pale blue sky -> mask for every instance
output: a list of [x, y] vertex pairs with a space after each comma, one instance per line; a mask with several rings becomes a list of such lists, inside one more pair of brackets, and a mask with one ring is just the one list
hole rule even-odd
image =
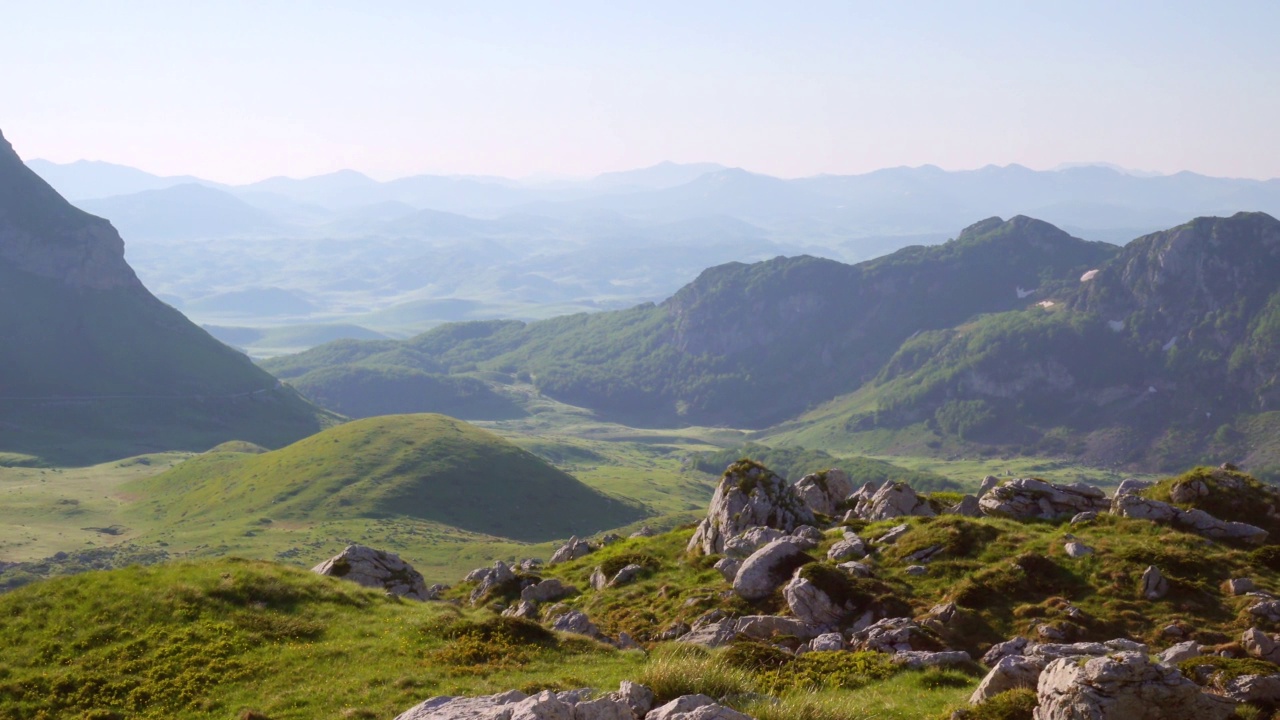
[[6, 3], [0, 28], [0, 127], [25, 157], [108, 160], [164, 174], [189, 173], [232, 183], [276, 175], [304, 176], [350, 167], [384, 178], [427, 172], [522, 176], [539, 172], [580, 175], [674, 161], [712, 161], [787, 177], [933, 163], [952, 170], [1013, 162], [1044, 169], [1063, 162], [1104, 160], [1135, 168], [1260, 178], [1280, 176], [1280, 1], [878, 2], [447, 2], [238, 2], [43, 2]]

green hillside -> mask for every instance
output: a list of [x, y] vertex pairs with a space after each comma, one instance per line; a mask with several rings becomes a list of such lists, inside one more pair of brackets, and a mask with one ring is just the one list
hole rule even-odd
[[338, 365], [397, 366], [429, 373], [464, 374], [488, 370], [530, 378], [539, 391], [560, 401], [594, 410], [607, 418], [645, 425], [701, 424], [756, 428], [782, 421], [840, 393], [851, 391], [874, 375], [905, 339], [922, 330], [948, 328], [977, 314], [1027, 307], [1035, 298], [1017, 292], [1021, 288], [1046, 293], [1112, 257], [1116, 247], [1077, 239], [1043, 222], [1019, 216], [1008, 221], [993, 218], [966, 229], [956, 240], [935, 247], [910, 247], [883, 258], [852, 266], [813, 257], [780, 258], [751, 265], [732, 263], [712, 268], [660, 305], [647, 304], [620, 311], [568, 316], [529, 324], [505, 321], [449, 324], [404, 341], [340, 342], [263, 363], [280, 377], [305, 383], [311, 397], [339, 395], [352, 380], [338, 375], [318, 383], [314, 372]]
[[495, 435], [458, 420], [439, 415], [401, 415], [353, 421], [312, 436], [279, 450], [259, 454], [216, 452], [195, 457], [166, 472], [125, 486], [122, 491], [146, 499], [129, 510], [142, 520], [185, 525], [258, 517], [278, 521], [404, 518], [432, 521], [468, 531], [529, 542], [545, 541], [627, 525], [646, 514], [640, 507], [603, 495], [532, 454]]
[[58, 463], [87, 463], [158, 450], [203, 450], [226, 440], [241, 439], [272, 446], [288, 444], [334, 421], [237, 352], [219, 342], [145, 290], [123, 258], [123, 242], [109, 223], [72, 207], [25, 166], [0, 135], [0, 338], [0, 395], [0, 450], [40, 456]]

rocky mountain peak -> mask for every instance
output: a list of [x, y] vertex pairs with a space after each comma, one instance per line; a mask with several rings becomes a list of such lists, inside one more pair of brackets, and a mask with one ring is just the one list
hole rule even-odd
[[0, 263], [34, 275], [53, 279], [71, 286], [103, 289], [142, 286], [124, 259], [124, 242], [109, 222], [75, 208], [24, 164], [9, 142], [0, 134]]

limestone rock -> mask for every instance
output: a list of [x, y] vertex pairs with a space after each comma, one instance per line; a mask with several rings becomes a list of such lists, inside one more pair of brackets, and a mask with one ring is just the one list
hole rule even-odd
[[1156, 523], [1177, 525], [1212, 539], [1236, 540], [1256, 544], [1264, 542], [1268, 534], [1266, 530], [1245, 523], [1223, 521], [1199, 509], [1183, 510], [1171, 504], [1131, 494], [1116, 494], [1111, 504], [1111, 512], [1123, 517], [1149, 520]]
[[996, 662], [970, 697], [969, 703], [975, 705], [982, 703], [1003, 692], [1020, 688], [1035, 688], [1044, 665], [1038, 660], [1017, 655], [1007, 655]]
[[815, 636], [814, 628], [799, 618], [767, 615], [757, 616], [746, 616], [738, 619], [736, 629], [737, 635], [755, 640], [769, 640], [779, 636], [790, 635], [805, 641]]
[[502, 561], [496, 561], [493, 567], [486, 573], [481, 574], [479, 585], [471, 592], [470, 601], [473, 605], [481, 601], [493, 590], [514, 582], [517, 578], [513, 571]]
[[1162, 598], [1169, 592], [1169, 585], [1168, 581], [1157, 567], [1153, 566], [1148, 566], [1144, 572], [1141, 579], [1141, 593], [1144, 598], [1150, 600], [1157, 600]]
[[1071, 518], [1070, 523], [1072, 525], [1078, 525], [1091, 522], [1097, 519], [1098, 515], [1098, 511], [1087, 511], [1078, 514]]
[[1226, 697], [1237, 702], [1273, 707], [1280, 703], [1280, 673], [1269, 675], [1244, 675], [1233, 678], [1222, 683], [1218, 686], [1222, 694]]
[[980, 499], [992, 489], [999, 485], [1000, 481], [996, 476], [988, 475], [982, 481], [977, 492], [977, 497]]
[[645, 568], [638, 564], [628, 564], [618, 571], [613, 578], [609, 580], [607, 587], [616, 587], [628, 584], [634, 581], [644, 572]]
[[811, 525], [802, 525], [795, 528], [790, 534], [791, 537], [799, 539], [809, 540], [815, 543], [819, 543], [823, 541], [825, 537], [821, 530]]
[[1074, 558], [1080, 558], [1088, 555], [1093, 554], [1094, 550], [1080, 542], [1076, 541], [1071, 541], [1065, 544], [1064, 549], [1068, 556]]
[[859, 559], [867, 555], [867, 547], [865, 541], [852, 532], [845, 532], [844, 538], [833, 544], [829, 549], [827, 555], [828, 559], [838, 562]]
[[609, 579], [604, 575], [602, 566], [596, 566], [593, 571], [588, 581], [592, 588], [597, 591], [602, 590], [607, 586]]
[[554, 618], [552, 629], [558, 631], [583, 635], [595, 638], [603, 637], [598, 627], [590, 621], [586, 614], [577, 610], [571, 610]]
[[397, 716], [396, 720], [509, 720], [511, 705], [526, 700], [529, 696], [521, 692], [513, 690], [505, 693], [474, 698], [443, 696], [431, 698]]
[[815, 584], [797, 574], [784, 587], [784, 596], [793, 615], [807, 625], [820, 628], [835, 628], [859, 609], [838, 603]]
[[312, 573], [341, 578], [363, 586], [382, 590], [392, 595], [423, 601], [437, 598], [427, 588], [423, 576], [397, 555], [357, 544], [346, 546], [342, 552], [312, 568]]
[[655, 699], [654, 693], [647, 687], [628, 681], [622, 681], [619, 690], [611, 693], [610, 697], [626, 705], [631, 711], [632, 717], [638, 720], [644, 717], [653, 706]]
[[871, 566], [866, 563], [849, 561], [837, 564], [837, 568], [855, 577], [869, 578], [873, 576], [873, 572]]
[[1021, 520], [1030, 519], [1056, 519], [1072, 517], [1082, 512], [1107, 510], [1110, 505], [1104, 493], [1096, 487], [1081, 483], [1066, 485], [1053, 484], [1035, 478], [1023, 478], [1010, 481], [994, 488], [980, 499], [980, 506], [984, 514]]
[[770, 542], [786, 536], [788, 534], [776, 529], [767, 527], [752, 527], [726, 540], [723, 551], [726, 557], [741, 559], [748, 557], [757, 550]]
[[734, 619], [725, 619], [720, 621], [699, 626], [676, 638], [677, 642], [692, 644], [710, 648], [722, 647], [731, 643], [738, 635], [737, 631], [738, 621]]
[[928, 568], [922, 565], [910, 565], [905, 570], [905, 574], [913, 576], [922, 576], [928, 573]]
[[1186, 660], [1198, 657], [1202, 654], [1198, 643], [1194, 641], [1186, 641], [1174, 645], [1161, 652], [1158, 656], [1160, 662], [1168, 665], [1175, 666]]
[[520, 595], [522, 601], [537, 603], [554, 602], [578, 593], [578, 589], [570, 585], [564, 585], [559, 579], [549, 578], [523, 588]]
[[796, 569], [802, 565], [813, 560], [795, 545], [784, 538], [773, 541], [759, 549], [744, 561], [733, 582], [733, 589], [740, 596], [748, 600], [758, 600], [767, 597], [788, 580]]
[[1039, 705], [1034, 712], [1034, 720], [1226, 720], [1234, 713], [1235, 703], [1203, 692], [1197, 685], [1172, 668], [1152, 663], [1142, 653], [1125, 653], [1093, 658], [1082, 664], [1071, 658], [1055, 660], [1042, 672], [1037, 687]]
[[536, 603], [526, 600], [521, 600], [517, 604], [507, 608], [502, 613], [503, 616], [510, 617], [514, 617], [536, 621], [538, 618], [538, 607]]
[[698, 526], [688, 545], [689, 551], [699, 551], [705, 554], [723, 553], [725, 541], [751, 527], [762, 526], [788, 532], [799, 526], [816, 522], [813, 514], [793, 488], [785, 479], [756, 464], [741, 462], [730, 466], [719, 483], [709, 506], [708, 515]]
[[619, 690], [595, 700], [586, 699], [590, 691], [580, 690], [557, 693], [546, 691], [532, 696], [516, 691], [481, 697], [439, 697], [430, 699], [398, 716], [396, 720], [642, 720], [653, 706], [654, 694], [645, 687], [624, 681]]
[[1275, 637], [1267, 634], [1255, 628], [1250, 628], [1242, 633], [1241, 644], [1249, 655], [1270, 662], [1280, 664], [1280, 644]]
[[948, 507], [944, 509], [943, 514], [967, 517], [980, 517], [982, 514], [979, 499], [977, 496], [965, 494], [960, 502]]
[[839, 633], [824, 633], [813, 639], [809, 645], [810, 651], [842, 651], [847, 647], [843, 636]]
[[981, 659], [982, 663], [992, 668], [1003, 657], [1023, 656], [1025, 651], [1029, 644], [1028, 639], [1021, 637], [1016, 637], [1006, 641], [993, 645]]
[[1263, 619], [1273, 624], [1280, 623], [1280, 600], [1265, 600], [1250, 607], [1249, 610], [1250, 614]]
[[711, 698], [704, 695], [690, 695], [683, 696], [652, 710], [645, 716], [645, 720], [752, 720], [750, 717], [727, 707], [718, 704]]
[[883, 545], [892, 544], [904, 535], [910, 531], [910, 525], [906, 524], [902, 524], [894, 527], [874, 541], [878, 544]]
[[914, 669], [919, 669], [960, 665], [970, 663], [972, 660], [968, 653], [963, 651], [899, 651], [892, 656], [892, 663]]
[[548, 563], [550, 565], [566, 562], [582, 557], [590, 553], [592, 549], [589, 544], [574, 536], [566, 544], [562, 546], [553, 554]]
[[842, 470], [832, 469], [825, 472], [806, 475], [793, 487], [807, 507], [815, 513], [831, 516], [836, 513], [837, 506], [855, 490], [848, 477]]
[[932, 516], [936, 514], [927, 501], [913, 490], [907, 483], [887, 481], [871, 497], [859, 501], [854, 509], [857, 516], [865, 520], [874, 521], [907, 516]]
[[725, 557], [717, 561], [713, 567], [723, 576], [726, 581], [732, 582], [736, 576], [742, 564], [741, 560], [730, 557]]
[[656, 531], [647, 525], [645, 525], [628, 537], [633, 538], [641, 538], [652, 537], [658, 534]]
[[887, 618], [878, 621], [854, 634], [850, 644], [858, 649], [894, 654], [892, 653], [928, 649], [926, 640], [927, 636], [922, 627], [910, 618]]
[[1143, 481], [1131, 478], [1122, 481], [1116, 489], [1115, 496], [1137, 494], [1153, 485], [1151, 481]]

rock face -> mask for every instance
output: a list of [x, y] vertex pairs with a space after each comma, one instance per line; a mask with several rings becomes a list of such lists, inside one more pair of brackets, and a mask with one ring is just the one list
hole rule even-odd
[[732, 465], [726, 470], [711, 500], [707, 517], [698, 526], [688, 545], [688, 551], [699, 551], [705, 554], [723, 553], [725, 541], [749, 528], [759, 526], [790, 532], [800, 525], [812, 525], [815, 520], [812, 512], [786, 480], [756, 463], [740, 462]]
[[1020, 520], [1031, 519], [1052, 519], [1069, 518], [1083, 512], [1106, 510], [1111, 506], [1102, 490], [1086, 484], [1059, 485], [1032, 478], [1023, 478], [1010, 481], [994, 488], [980, 498], [979, 504], [983, 514]]
[[722, 552], [729, 558], [745, 559], [761, 547], [779, 538], [786, 537], [787, 533], [768, 527], [753, 527], [726, 540]]
[[1173, 524], [1213, 539], [1234, 540], [1259, 545], [1267, 539], [1268, 531], [1242, 522], [1229, 522], [1216, 518], [1201, 509], [1185, 510], [1164, 502], [1145, 498], [1135, 494], [1117, 494], [1111, 504], [1111, 512], [1122, 517], [1148, 520], [1162, 524]]
[[906, 483], [888, 481], [877, 490], [871, 497], [859, 500], [854, 510], [857, 516], [865, 520], [874, 521], [907, 516], [935, 516], [935, 512], [926, 500], [920, 496]]
[[1083, 663], [1071, 658], [1055, 659], [1041, 674], [1037, 688], [1039, 704], [1034, 713], [1035, 720], [1225, 720], [1234, 714], [1235, 703], [1203, 692], [1197, 685], [1172, 668], [1151, 663], [1143, 653], [1123, 652], [1110, 656], [1093, 658]]
[[381, 589], [392, 595], [423, 601], [436, 599], [436, 595], [429, 591], [422, 575], [397, 555], [360, 545], [350, 545], [337, 555], [312, 568], [313, 573], [342, 578], [366, 587]]
[[825, 472], [806, 475], [793, 487], [807, 507], [815, 513], [830, 516], [836, 515], [837, 507], [855, 490], [848, 477], [842, 470], [832, 469]]
[[770, 543], [754, 553], [744, 561], [733, 582], [733, 590], [741, 597], [748, 600], [758, 600], [767, 597], [788, 580], [796, 569], [814, 560], [786, 538], [781, 538]]

